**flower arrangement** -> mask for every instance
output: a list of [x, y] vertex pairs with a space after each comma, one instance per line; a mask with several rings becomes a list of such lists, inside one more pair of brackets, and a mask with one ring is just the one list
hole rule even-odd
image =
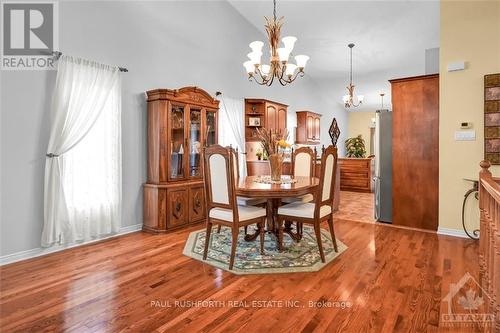
[[268, 157], [269, 162], [271, 171], [271, 179], [274, 181], [280, 181], [281, 177], [283, 161], [284, 157], [282, 152], [280, 152], [280, 149], [292, 147], [287, 141], [289, 134], [288, 130], [286, 128], [283, 132], [275, 130], [269, 130], [261, 129], [257, 128], [257, 136], [263, 148], [264, 152]]
[[279, 153], [279, 148], [288, 148], [292, 146], [286, 141], [289, 135], [288, 129], [286, 129], [282, 132], [277, 130], [268, 130], [260, 128], [256, 128], [256, 135], [260, 142], [265, 152], [268, 156]]

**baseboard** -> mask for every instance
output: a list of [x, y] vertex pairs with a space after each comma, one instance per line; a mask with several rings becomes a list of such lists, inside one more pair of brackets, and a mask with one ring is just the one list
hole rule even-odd
[[466, 233], [462, 230], [457, 229], [453, 229], [438, 227], [437, 234], [450, 236], [464, 238], [469, 238]]
[[38, 248], [19, 252], [3, 256], [0, 257], [0, 266], [45, 255], [49, 254], [84, 245], [90, 244], [111, 238], [134, 232], [138, 231], [142, 229], [142, 224], [130, 225], [132, 226], [121, 227], [119, 232], [115, 234], [95, 239], [90, 241], [78, 243], [69, 244], [65, 245], [55, 245], [51, 247], [47, 248]]

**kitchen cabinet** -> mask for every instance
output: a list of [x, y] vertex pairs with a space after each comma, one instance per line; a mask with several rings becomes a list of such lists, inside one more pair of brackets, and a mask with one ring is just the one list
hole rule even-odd
[[287, 127], [287, 112], [288, 106], [284, 104], [264, 99], [245, 99], [245, 138], [247, 142], [258, 141], [256, 133], [257, 128], [263, 128], [267, 130], [275, 130], [283, 132]]
[[296, 139], [295, 143], [300, 144], [320, 144], [320, 121], [321, 115], [310, 111], [296, 111], [297, 116], [297, 120]]

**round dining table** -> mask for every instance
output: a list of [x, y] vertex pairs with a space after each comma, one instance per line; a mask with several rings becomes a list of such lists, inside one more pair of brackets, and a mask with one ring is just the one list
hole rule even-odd
[[[239, 179], [235, 194], [238, 196], [252, 198], [262, 198], [267, 200], [267, 217], [266, 227], [267, 231], [273, 233], [277, 236], [278, 231], [277, 224], [277, 212], [283, 198], [297, 197], [309, 194], [314, 194], [319, 186], [319, 179], [315, 177], [309, 177], [299, 176], [291, 178], [291, 176], [282, 176], [282, 179], [293, 179], [293, 182], [287, 182], [280, 184], [265, 183], [259, 180], [259, 176], [247, 176]], [[284, 227], [283, 231], [291, 236], [295, 240], [300, 240], [302, 236], [300, 232], [292, 232], [291, 223], [287, 222]], [[258, 237], [260, 229], [258, 229], [252, 234], [246, 234], [245, 240], [250, 241], [254, 240]], [[283, 245], [278, 242], [278, 249], [282, 251]], [[277, 241], [280, 238], [276, 237]]]

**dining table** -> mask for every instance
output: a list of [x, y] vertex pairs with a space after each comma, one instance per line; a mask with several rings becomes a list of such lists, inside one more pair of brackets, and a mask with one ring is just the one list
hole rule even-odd
[[[242, 177], [238, 180], [238, 185], [235, 192], [236, 196], [265, 199], [267, 200], [267, 210], [266, 231], [275, 235], [278, 243], [278, 250], [283, 250], [283, 244], [279, 243], [277, 220], [277, 212], [283, 198], [299, 197], [308, 194], [315, 194], [319, 185], [319, 180], [317, 177], [295, 176], [282, 176], [282, 183], [275, 183], [267, 182], [260, 176], [248, 176]], [[283, 232], [288, 234], [294, 240], [299, 241], [302, 236], [298, 229], [294, 232], [291, 225], [291, 221], [286, 221]], [[254, 233], [245, 235], [245, 241], [253, 241], [258, 237], [260, 230], [258, 226]]]

